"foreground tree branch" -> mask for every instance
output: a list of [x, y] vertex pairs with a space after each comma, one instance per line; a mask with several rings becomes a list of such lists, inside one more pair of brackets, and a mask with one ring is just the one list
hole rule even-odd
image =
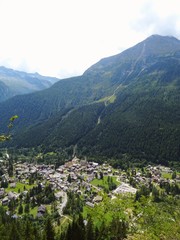
[[9, 123], [7, 127], [8, 127], [8, 133], [6, 134], [0, 134], [0, 142], [3, 142], [11, 139], [11, 136], [10, 131], [13, 126], [15, 119], [19, 118], [17, 117], [19, 116], [15, 115], [13, 116], [9, 119]]

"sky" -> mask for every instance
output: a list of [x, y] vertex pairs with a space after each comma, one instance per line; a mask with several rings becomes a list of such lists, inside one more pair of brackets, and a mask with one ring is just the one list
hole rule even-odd
[[63, 78], [80, 75], [91, 66], [103, 58], [117, 54], [128, 48], [133, 46], [153, 34], [166, 35], [173, 36], [180, 39], [180, 19], [179, 0], [0, 0], [0, 65], [18, 70], [34, 73], [37, 72], [42, 75]]

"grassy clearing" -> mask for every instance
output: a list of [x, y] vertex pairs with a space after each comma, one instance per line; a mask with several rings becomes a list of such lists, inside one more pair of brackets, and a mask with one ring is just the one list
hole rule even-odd
[[[97, 187], [102, 187], [108, 189], [109, 188], [108, 181], [108, 176], [104, 176], [103, 179], [98, 179], [96, 178], [91, 181], [91, 184]], [[121, 184], [117, 181], [117, 177], [113, 176], [111, 177], [113, 182], [117, 185]]]
[[115, 95], [109, 96], [102, 98], [96, 102], [103, 102], [110, 103], [114, 103], [115, 99], [116, 101], [116, 96]]
[[33, 208], [30, 208], [30, 210], [29, 214], [33, 215], [34, 219], [37, 215], [38, 206], [37, 208], [37, 206]]
[[22, 192], [26, 190], [27, 190], [27, 191], [35, 186], [35, 184], [33, 184], [31, 185], [18, 182], [17, 184], [16, 182], [16, 187], [15, 188], [11, 188], [9, 185], [7, 189], [6, 187], [6, 191], [7, 193], [11, 191], [18, 193], [18, 192]]
[[105, 177], [102, 179], [96, 179], [96, 178], [91, 181], [91, 184], [97, 187], [101, 187], [108, 188], [107, 178], [106, 180]]
[[162, 177], [168, 179], [172, 179], [172, 174], [170, 173], [162, 172]]
[[[108, 176], [104, 176], [103, 179], [98, 179], [96, 178], [91, 181], [91, 185], [92, 184], [96, 186], [98, 185], [98, 184], [103, 186], [107, 185], [108, 181]], [[117, 182], [117, 177], [115, 176], [111, 176], [112, 179], [114, 183], [119, 184], [118, 180]]]
[[109, 103], [114, 103], [115, 99], [116, 101], [116, 97], [117, 96], [113, 95], [108, 99], [109, 101]]
[[52, 213], [51, 204], [47, 205], [45, 205], [46, 207], [46, 209], [49, 215], [50, 214]]

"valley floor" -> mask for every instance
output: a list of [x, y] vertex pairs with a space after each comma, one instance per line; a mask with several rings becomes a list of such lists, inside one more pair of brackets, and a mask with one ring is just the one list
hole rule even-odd
[[[180, 239], [180, 174], [172, 169], [160, 165], [148, 166], [140, 169], [136, 168], [130, 168], [125, 171], [120, 169], [115, 169], [107, 163], [101, 164], [94, 162], [90, 162], [73, 157], [75, 158], [56, 168], [55, 165], [21, 162], [17, 162], [10, 166], [8, 159], [2, 159], [1, 164], [1, 180], [0, 199], [2, 207], [5, 211], [6, 217], [10, 217], [10, 222], [15, 219], [17, 222], [26, 220], [31, 218], [30, 225], [36, 222], [38, 228], [43, 228], [44, 234], [48, 234], [45, 230], [46, 226], [46, 222], [50, 217], [54, 234], [54, 239], [69, 239], [68, 234], [72, 235], [70, 239], [77, 239], [78, 232], [74, 233], [73, 226], [79, 229], [79, 234], [82, 233], [81, 239], [88, 239], [88, 234], [92, 235], [94, 239], [162, 239]], [[0, 224], [2, 229], [7, 227], [1, 218]], [[0, 236], [4, 233], [0, 229]], [[41, 239], [41, 235], [36, 239]]]

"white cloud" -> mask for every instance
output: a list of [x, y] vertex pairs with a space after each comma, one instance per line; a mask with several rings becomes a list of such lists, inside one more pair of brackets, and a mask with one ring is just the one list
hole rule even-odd
[[177, 37], [178, 39], [180, 36], [179, 27], [180, 19], [178, 5], [178, 1], [174, 0], [175, 1], [167, 1], [157, 0], [159, 1], [151, 0], [144, 2], [146, 3], [142, 5], [139, 16], [132, 27], [136, 30], [140, 32], [144, 31], [149, 34], [155, 33], [165, 35], [172, 35]]
[[81, 74], [89, 67], [100, 59], [104, 57], [116, 54], [142, 40], [152, 34], [172, 35], [179, 37], [180, 18], [178, 13], [178, 0], [165, 1], [161, 0], [140, 0], [136, 1], [132, 0], [54, 0], [0, 0], [0, 29], [1, 33], [0, 42], [0, 64], [17, 69], [33, 72], [37, 71], [41, 74], [55, 76], [64, 77]]

